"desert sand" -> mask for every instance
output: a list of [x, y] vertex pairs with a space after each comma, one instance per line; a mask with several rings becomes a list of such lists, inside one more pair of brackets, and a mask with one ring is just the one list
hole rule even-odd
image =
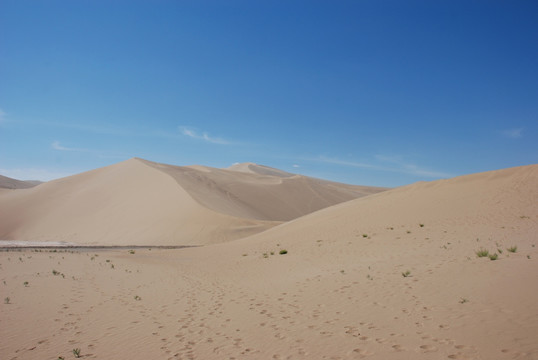
[[[198, 218], [226, 226], [237, 221], [267, 222], [267, 230], [235, 240], [209, 241], [203, 246], [180, 249], [135, 248], [131, 249], [25, 249], [0, 252], [2, 303], [0, 307], [0, 359], [44, 359], [73, 358], [73, 349], [79, 349], [82, 358], [150, 359], [538, 359], [538, 164], [410, 185], [346, 201], [286, 221], [271, 219], [272, 209], [259, 210], [246, 217], [234, 199], [225, 222], [220, 192], [216, 191], [201, 199], [205, 190], [196, 195], [184, 178], [215, 170], [199, 167], [189, 168], [201, 172], [177, 174], [178, 170], [148, 171], [164, 165], [133, 161], [17, 192], [36, 192], [55, 214], [29, 230], [20, 227], [14, 234], [27, 241], [38, 231], [48, 230], [44, 240], [52, 241], [54, 232], [66, 234], [55, 241], [68, 241], [70, 237], [56, 217], [91, 216], [106, 199], [122, 194], [121, 202], [105, 202], [115, 236], [100, 238], [116, 245], [129, 244], [119, 225], [137, 227], [136, 222], [157, 223], [161, 228], [150, 245], [158, 245], [161, 234], [166, 245], [168, 227], [175, 229], [173, 219], [163, 219], [159, 206], [178, 213], [175, 202], [203, 213]], [[262, 168], [248, 165], [226, 170], [249, 176], [269, 176], [267, 182], [294, 178], [284, 173], [263, 173]], [[25, 209], [23, 199], [38, 207], [39, 201], [10, 193], [0, 195], [0, 207], [8, 203], [11, 210]], [[127, 219], [113, 211], [134, 206], [145, 200], [156, 213], [130, 211]], [[59, 189], [71, 186], [73, 182], [88, 184], [81, 193], [72, 192], [64, 199]], [[89, 202], [87, 212], [70, 214], [68, 204], [82, 200]], [[119, 180], [115, 172], [121, 172], [134, 167], [138, 176], [126, 183]], [[167, 196], [147, 195], [141, 188], [175, 190]], [[43, 209], [28, 209], [27, 219], [44, 214]], [[217, 226], [202, 235], [213, 240]], [[479, 249], [498, 257], [477, 257]], [[15, 217], [1, 223], [3, 228], [16, 222]], [[204, 178], [206, 188], [212, 186], [209, 176]], [[85, 229], [101, 218], [93, 218]]]

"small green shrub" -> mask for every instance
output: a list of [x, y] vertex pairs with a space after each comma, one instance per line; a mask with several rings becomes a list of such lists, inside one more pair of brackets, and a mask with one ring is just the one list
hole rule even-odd
[[497, 260], [498, 258], [498, 254], [494, 253], [495, 254], [490, 254], [489, 256], [490, 260]]
[[135, 255], [135, 250], [129, 250], [129, 253], [133, 255], [134, 253]]
[[61, 274], [60, 273], [60, 272], [57, 271], [53, 269], [52, 272], [52, 274], [56, 276]]
[[422, 224], [419, 224], [420, 227], [424, 227], [424, 224], [420, 223]]
[[5, 305], [6, 304], [10, 304], [10, 299], [11, 301], [10, 297], [6, 297], [4, 300]]
[[477, 257], [487, 257], [489, 255], [489, 251], [485, 249], [481, 249], [477, 251], [476, 252]]
[[362, 234], [363, 239], [364, 238], [367, 238], [369, 236], [366, 234]]
[[26, 287], [30, 284], [28, 283], [30, 282], [26, 281], [22, 284]]
[[470, 301], [466, 298], [461, 298], [459, 302], [462, 304], [469, 302]]
[[517, 252], [517, 246], [514, 246], [507, 248], [507, 251], [514, 253]]
[[402, 272], [402, 276], [405, 277], [409, 277], [411, 274], [412, 273], [408, 270], [404, 272]]
[[289, 252], [287, 250], [283, 249], [281, 250], [280, 250], [279, 254], [282, 255], [286, 254]]
[[134, 298], [136, 301], [140, 301], [141, 299], [141, 297], [137, 295], [135, 295]]
[[76, 348], [72, 350], [73, 354], [75, 357], [76, 358], [80, 358], [80, 354], [81, 350], [80, 348]]

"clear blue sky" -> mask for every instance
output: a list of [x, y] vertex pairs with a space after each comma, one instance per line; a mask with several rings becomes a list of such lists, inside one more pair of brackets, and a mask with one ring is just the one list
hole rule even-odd
[[45, 180], [101, 167], [134, 157], [178, 165], [199, 164], [224, 168], [236, 162], [253, 162], [307, 175], [356, 184], [394, 186], [538, 162], [538, 1], [453, 0], [441, 1], [309, 1], [149, 1], [81, 0], [49, 1], [1, 0], [0, 11], [0, 174], [17, 178]]

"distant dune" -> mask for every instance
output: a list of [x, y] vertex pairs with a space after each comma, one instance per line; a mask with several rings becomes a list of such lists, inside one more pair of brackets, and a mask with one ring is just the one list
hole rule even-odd
[[[50, 241], [97, 245], [182, 245], [205, 244], [232, 240], [265, 230], [281, 223], [332, 205], [384, 190], [380, 188], [347, 185], [296, 175], [282, 177], [277, 169], [265, 170], [265, 174], [249, 173], [198, 166], [180, 167], [161, 164], [139, 159], [132, 159], [118, 164], [53, 181], [23, 192], [16, 191], [2, 194], [0, 198], [0, 240]], [[261, 169], [271, 169], [257, 166]]]
[[42, 182], [32, 180], [28, 181], [17, 180], [15, 179], [0, 175], [0, 189], [25, 189], [33, 187], [38, 185]]

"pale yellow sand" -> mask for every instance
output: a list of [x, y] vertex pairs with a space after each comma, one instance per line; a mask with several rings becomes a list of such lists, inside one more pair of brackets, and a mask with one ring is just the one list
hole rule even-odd
[[[251, 237], [222, 244], [177, 250], [138, 249], [131, 255], [128, 250], [69, 253], [29, 252], [0, 252], [2, 298], [10, 297], [10, 304], [0, 303], [0, 359], [43, 359], [72, 358], [72, 348], [80, 348], [83, 358], [148, 359], [538, 359], [538, 166], [528, 166], [409, 186], [355, 200], [316, 212]], [[474, 252], [481, 248], [500, 253], [498, 259], [478, 258]], [[289, 250], [286, 255], [278, 255], [281, 249]], [[515, 254], [506, 250], [517, 245]], [[409, 269], [410, 277], [401, 276]]]

